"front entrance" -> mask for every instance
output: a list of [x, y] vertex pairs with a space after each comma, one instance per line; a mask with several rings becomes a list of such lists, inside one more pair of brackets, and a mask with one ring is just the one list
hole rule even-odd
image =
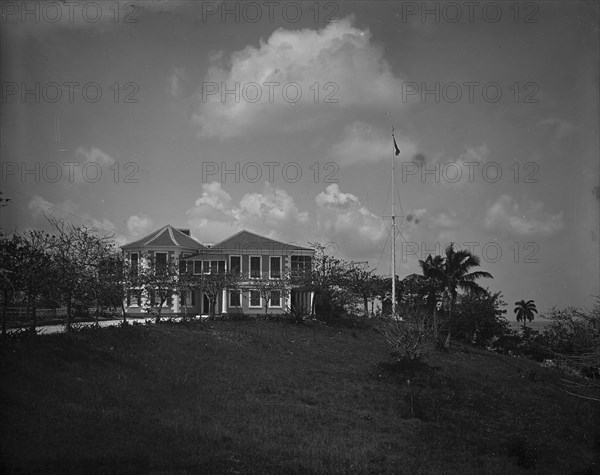
[[[212, 315], [213, 306], [212, 306], [208, 297], [204, 292], [202, 295], [202, 303], [201, 314], [204, 315]], [[218, 306], [217, 304], [217, 308], [218, 310]]]

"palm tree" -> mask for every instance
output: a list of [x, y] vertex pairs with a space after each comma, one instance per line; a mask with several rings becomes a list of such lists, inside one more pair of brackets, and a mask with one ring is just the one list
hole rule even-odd
[[516, 319], [523, 322], [523, 332], [526, 328], [526, 320], [532, 321], [534, 318], [534, 313], [538, 313], [533, 299], [526, 302], [525, 300], [522, 300], [514, 303], [516, 306], [514, 310], [516, 314]]
[[437, 308], [438, 294], [444, 290], [442, 281], [439, 278], [439, 272], [443, 269], [444, 259], [438, 255], [432, 258], [431, 254], [424, 260], [419, 260], [419, 265], [421, 268], [423, 276], [420, 280], [421, 284], [421, 291], [426, 295], [427, 301], [427, 306], [432, 310], [433, 314], [434, 333], [437, 339], [438, 330], [437, 313]]
[[444, 347], [448, 348], [450, 344], [451, 334], [451, 323], [458, 293], [458, 289], [471, 292], [480, 293], [486, 291], [474, 281], [480, 278], [494, 278], [488, 272], [482, 271], [469, 272], [471, 269], [480, 265], [480, 261], [479, 257], [466, 250], [455, 250], [452, 242], [444, 251], [444, 256], [436, 260], [439, 256], [431, 260], [431, 265], [427, 265], [427, 269], [431, 277], [437, 279], [441, 284], [450, 299], [450, 306], [448, 331]]

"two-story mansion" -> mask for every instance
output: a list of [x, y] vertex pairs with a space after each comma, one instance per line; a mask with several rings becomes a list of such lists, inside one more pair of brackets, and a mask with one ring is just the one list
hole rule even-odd
[[[122, 246], [124, 257], [134, 270], [143, 265], [148, 265], [147, 258], [157, 266], [172, 259], [179, 262], [179, 267], [193, 274], [207, 274], [215, 272], [232, 272], [241, 273], [241, 280], [236, 290], [226, 291], [217, 299], [215, 313], [264, 313], [264, 301], [256, 287], [257, 279], [275, 279], [288, 273], [303, 272], [311, 267], [314, 250], [293, 244], [288, 244], [271, 239], [243, 230], [220, 242], [212, 245], [203, 245], [191, 237], [189, 229], [179, 229], [167, 225], [135, 242]], [[179, 295], [175, 291], [162, 307], [161, 314], [211, 315], [211, 311], [209, 299], [200, 286], [194, 290], [189, 290]], [[270, 313], [282, 313], [291, 308], [309, 312], [313, 301], [313, 292], [292, 289], [286, 296], [275, 290], [268, 304]], [[127, 293], [126, 312], [132, 316], [148, 315], [145, 311], [148, 295], [140, 289], [132, 289]]]

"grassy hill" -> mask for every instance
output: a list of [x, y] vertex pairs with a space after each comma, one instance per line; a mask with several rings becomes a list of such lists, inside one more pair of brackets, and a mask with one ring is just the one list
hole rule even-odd
[[405, 370], [387, 364], [387, 348], [380, 335], [369, 328], [334, 328], [323, 325], [297, 326], [283, 322], [208, 322], [104, 329], [2, 342], [0, 346], [1, 470], [5, 473], [415, 473], [506, 474], [530, 473], [585, 474], [600, 473], [600, 404], [569, 396], [559, 389], [562, 375], [531, 362], [455, 345], [448, 353], [434, 352], [427, 366]]

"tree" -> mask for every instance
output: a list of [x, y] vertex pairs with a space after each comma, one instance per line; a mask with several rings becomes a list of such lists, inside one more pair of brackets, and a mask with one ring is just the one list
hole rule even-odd
[[[471, 269], [480, 265], [480, 261], [479, 257], [466, 250], [455, 250], [453, 242], [445, 248], [444, 256], [438, 259], [436, 265], [427, 266], [427, 271], [431, 277], [439, 281], [450, 300], [448, 320], [448, 329], [446, 339], [444, 346], [448, 348], [450, 344], [451, 334], [452, 318], [459, 289], [478, 293], [485, 291], [474, 281], [480, 278], [494, 278], [488, 272], [482, 271], [469, 272]], [[435, 262], [435, 257], [431, 262]]]
[[67, 310], [66, 327], [68, 333], [71, 329], [74, 304], [90, 304], [84, 296], [88, 296], [94, 291], [90, 288], [97, 282], [97, 276], [101, 263], [114, 252], [115, 246], [111, 235], [98, 236], [96, 230], [82, 226], [76, 226], [61, 219], [53, 216], [45, 216], [53, 229], [52, 243], [49, 249], [53, 278], [57, 288], [56, 292], [61, 302], [65, 305]]
[[27, 302], [27, 317], [31, 309], [32, 322], [31, 331], [35, 332], [37, 325], [37, 305], [40, 298], [53, 294], [57, 283], [56, 269], [52, 264], [51, 251], [55, 243], [54, 237], [39, 230], [30, 230], [20, 238], [16, 256], [18, 261], [15, 271], [16, 277], [20, 290], [24, 292]]
[[21, 269], [22, 261], [19, 257], [22, 239], [19, 235], [14, 234], [9, 238], [3, 236], [0, 240], [0, 287], [2, 298], [2, 337], [6, 336], [6, 322], [9, 303], [13, 302], [20, 289], [20, 284], [19, 280], [21, 277], [19, 271]]
[[516, 318], [518, 322], [523, 322], [523, 331], [526, 332], [526, 321], [528, 320], [531, 322], [534, 318], [534, 313], [537, 313], [537, 309], [534, 300], [530, 300], [526, 301], [522, 300], [515, 303], [516, 307], [515, 306], [514, 313], [516, 314]]
[[184, 297], [188, 291], [194, 292], [196, 288], [200, 287], [201, 277], [193, 274], [191, 268], [188, 269], [187, 262], [184, 260], [179, 260], [179, 275], [176, 281], [175, 288], [182, 304], [184, 311], [184, 320], [187, 320], [187, 304], [184, 304]]
[[364, 316], [369, 318], [368, 302], [378, 294], [380, 284], [379, 277], [375, 275], [373, 270], [367, 268], [365, 263], [358, 263], [350, 262], [348, 270], [344, 274], [344, 286], [352, 293], [360, 297], [362, 300], [364, 308]]
[[263, 300], [265, 309], [265, 316], [267, 316], [269, 307], [274, 298], [275, 295], [278, 295], [279, 299], [285, 299], [289, 295], [291, 283], [289, 277], [285, 276], [278, 278], [272, 278], [264, 277], [253, 282], [253, 287], [258, 290]]
[[216, 310], [216, 303], [218, 296], [222, 294], [224, 290], [231, 290], [236, 289], [240, 280], [240, 274], [230, 272], [218, 271], [200, 275], [200, 286], [208, 298], [212, 317], [214, 318]]
[[148, 298], [146, 304], [154, 315], [155, 319], [155, 323], [159, 323], [161, 318], [162, 307], [177, 290], [177, 282], [179, 275], [179, 267], [173, 258], [168, 258], [163, 262], [158, 262], [146, 253], [142, 256], [146, 264], [141, 266], [137, 273], [136, 282], [137, 286], [144, 289]]
[[123, 257], [122, 253], [115, 250], [116, 251], [103, 258], [99, 265], [98, 271], [95, 275], [96, 293], [95, 291], [96, 304], [99, 309], [110, 308], [115, 309], [119, 308], [122, 313], [123, 323], [127, 322], [126, 318], [125, 301], [127, 291], [132, 287], [131, 273], [129, 264]]
[[467, 292], [458, 297], [456, 311], [454, 319], [454, 327], [455, 333], [464, 337], [470, 343], [482, 347], [487, 347], [495, 340], [512, 334], [509, 323], [504, 316], [507, 310], [503, 309], [507, 304], [502, 300], [502, 292], [492, 293], [487, 289], [483, 292]]
[[344, 280], [345, 276], [348, 271], [346, 263], [339, 259], [337, 259], [327, 253], [327, 247], [319, 243], [309, 243], [315, 251], [311, 270], [298, 277], [294, 277], [294, 283], [298, 284], [302, 287], [315, 293], [311, 315], [315, 316], [317, 305], [328, 310], [328, 315], [330, 320], [334, 317], [334, 312], [343, 310], [345, 302], [345, 298], [347, 294], [344, 287]]

